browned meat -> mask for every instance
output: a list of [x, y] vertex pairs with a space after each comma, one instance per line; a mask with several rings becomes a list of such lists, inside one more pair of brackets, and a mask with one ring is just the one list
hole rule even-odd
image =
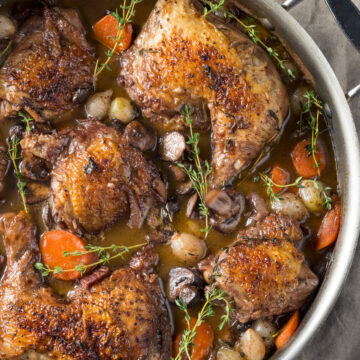
[[212, 184], [218, 186], [236, 176], [259, 152], [263, 147], [278, 131], [288, 110], [288, 98], [286, 90], [275, 67], [267, 54], [247, 37], [233, 24], [229, 24], [214, 16], [209, 17], [212, 22], [206, 20], [194, 6], [194, 0], [159, 0], [149, 19], [134, 44], [122, 57], [122, 68], [120, 78], [132, 99], [143, 108], [143, 114], [167, 130], [180, 129], [186, 124], [181, 112], [184, 104], [192, 106], [195, 126], [198, 114], [202, 113], [201, 117], [206, 118], [209, 110], [212, 125], [213, 173]]
[[126, 143], [126, 139], [114, 128], [106, 126], [94, 120], [80, 122], [77, 127], [50, 134], [40, 134], [35, 131], [27, 134], [21, 143], [25, 155], [29, 153], [52, 163], [54, 167], [51, 173], [51, 199], [52, 215], [54, 219], [61, 227], [68, 228], [79, 233], [85, 232], [94, 233], [110, 225], [119, 218], [130, 214], [128, 226], [140, 228], [150, 208], [157, 202], [162, 203], [166, 198], [166, 188], [153, 164], [145, 160], [141, 152], [131, 147]]
[[89, 274], [85, 275], [84, 277], [80, 279], [79, 283], [84, 289], [89, 290], [91, 286], [92, 286], [103, 279], [110, 275], [110, 268], [106, 266], [101, 266], [93, 271]]
[[113, 272], [111, 276], [97, 283], [87, 290], [80, 286], [71, 291], [66, 298], [58, 298], [51, 289], [45, 286], [34, 266], [39, 257], [38, 246], [35, 234], [36, 228], [23, 213], [18, 215], [8, 214], [1, 219], [4, 234], [7, 257], [7, 267], [0, 288], [0, 359], [10, 359], [20, 356], [29, 350], [48, 355], [50, 359], [76, 360], [168, 360], [171, 355], [171, 338], [170, 321], [158, 278], [155, 274], [149, 276], [129, 268], [122, 268]]
[[18, 33], [14, 42], [15, 46], [5, 63], [0, 72], [0, 119], [16, 114], [19, 109], [23, 108], [37, 120], [51, 119], [72, 109], [80, 103], [85, 101], [92, 90], [93, 74], [95, 63], [94, 51], [85, 38], [85, 31], [76, 11], [72, 9], [52, 8], [45, 8], [41, 16], [34, 16], [28, 19]]
[[0, 193], [3, 189], [3, 181], [7, 171], [9, 163], [6, 145], [0, 139]]
[[266, 217], [255, 226], [247, 228], [239, 233], [236, 241], [227, 249], [223, 249], [214, 259], [208, 258], [199, 265], [200, 270], [205, 271], [207, 278], [213, 278], [212, 286], [216, 286], [224, 290], [234, 301], [234, 311], [233, 316], [239, 321], [244, 323], [252, 319], [285, 313], [299, 308], [318, 284], [318, 279], [304, 262], [304, 255], [292, 244], [299, 241], [302, 235], [299, 226], [295, 221], [284, 215], [271, 215]]

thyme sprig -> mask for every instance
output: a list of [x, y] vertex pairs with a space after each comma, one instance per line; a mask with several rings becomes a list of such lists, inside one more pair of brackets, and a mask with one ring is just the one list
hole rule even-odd
[[273, 200], [280, 201], [284, 199], [275, 193], [273, 189], [274, 187], [281, 188], [295, 187], [302, 188], [304, 187], [301, 185], [302, 177], [298, 177], [293, 183], [289, 184], [281, 185], [274, 182], [270, 177], [263, 173], [259, 173], [259, 175], [260, 179], [264, 182], [262, 186], [266, 188], [266, 192], [272, 202]]
[[[89, 254], [97, 254], [99, 260], [90, 264], [77, 264], [74, 268], [70, 269], [64, 269], [59, 266], [54, 267], [53, 269], [48, 266], [38, 262], [35, 264], [35, 268], [41, 272], [42, 276], [47, 276], [51, 273], [57, 274], [61, 274], [66, 272], [70, 272], [77, 271], [83, 276], [88, 269], [101, 265], [108, 264], [110, 261], [123, 256], [131, 250], [141, 247], [145, 245], [144, 243], [126, 247], [128, 246], [123, 246], [113, 245], [106, 247], [95, 246], [90, 244], [86, 246], [87, 250], [83, 251], [78, 251], [71, 252], [67, 251], [63, 251], [63, 256], [66, 257], [72, 256], [77, 257]], [[111, 255], [110, 251], [115, 254]]]
[[[218, 2], [215, 2], [207, 0], [201, 0], [205, 6], [203, 16], [206, 18], [209, 14], [217, 11], [222, 10], [225, 18], [229, 18], [233, 19], [244, 29], [246, 33], [251, 39], [254, 43], [260, 45], [264, 49], [265, 49], [270, 56], [275, 59], [278, 65], [282, 70], [286, 70], [286, 72], [289, 78], [294, 79], [296, 78], [295, 74], [290, 68], [286, 69], [285, 64], [287, 61], [280, 58], [278, 51], [267, 45], [258, 35], [259, 33], [255, 24], [247, 24], [241, 20], [231, 12], [225, 9], [225, 5], [223, 0], [219, 0]], [[251, 18], [249, 18], [248, 22], [254, 20]]]
[[215, 1], [215, 3], [211, 1], [205, 0], [203, 0], [203, 3], [208, 6], [204, 6], [203, 15], [205, 19], [210, 13], [214, 13], [219, 10], [223, 10], [225, 0], [220, 0], [216, 3]]
[[215, 315], [213, 308], [214, 303], [222, 301], [225, 302], [225, 313], [221, 317], [221, 322], [219, 326], [220, 331], [225, 325], [230, 323], [230, 314], [234, 311], [231, 306], [231, 302], [226, 298], [226, 293], [222, 290], [214, 286], [211, 290], [206, 293], [205, 302], [202, 308], [198, 314], [195, 325], [191, 328], [191, 318], [188, 312], [186, 305], [182, 299], [177, 299], [175, 302], [178, 307], [185, 313], [186, 328], [183, 333], [180, 344], [178, 353], [175, 360], [179, 360], [183, 359], [183, 355], [187, 355], [187, 359], [191, 360], [191, 349], [194, 345], [194, 341], [198, 328], [206, 319]]
[[15, 137], [9, 137], [8, 140], [8, 154], [9, 158], [13, 165], [16, 178], [17, 178], [17, 185], [18, 191], [23, 203], [24, 211], [28, 214], [28, 210], [26, 202], [26, 182], [25, 182], [22, 174], [19, 170], [17, 163], [21, 158], [20, 154], [19, 153], [20, 139], [14, 136]]
[[[306, 101], [300, 103], [302, 110], [300, 117], [299, 124], [300, 130], [300, 135], [305, 128], [311, 131], [311, 143], [306, 146], [306, 149], [309, 155], [312, 156], [314, 163], [314, 167], [317, 168], [318, 175], [320, 176], [320, 170], [321, 160], [318, 161], [316, 157], [316, 153], [318, 150], [319, 123], [319, 119], [323, 114], [323, 105], [321, 101], [311, 90], [302, 94]], [[307, 114], [310, 116], [306, 124], [304, 121], [304, 115]]]
[[203, 167], [200, 157], [200, 152], [199, 148], [200, 134], [198, 133], [194, 133], [192, 126], [191, 112], [191, 108], [186, 104], [182, 112], [186, 119], [186, 123], [189, 127], [190, 135], [188, 139], [187, 144], [191, 146], [192, 159], [194, 165], [190, 164], [188, 167], [180, 163], [177, 164], [188, 177], [190, 180], [194, 189], [198, 195], [199, 199], [199, 209], [200, 213], [205, 219], [205, 228], [200, 230], [205, 234], [206, 239], [211, 228], [209, 221], [209, 210], [205, 202], [205, 196], [208, 190], [208, 185], [207, 180], [212, 171], [211, 165], [206, 159]]
[[0, 67], [4, 64], [5, 60], [4, 57], [7, 52], [10, 48], [13, 42], [13, 40], [10, 40], [6, 47], [2, 51], [0, 54]]
[[314, 180], [310, 180], [314, 183], [314, 187], [320, 192], [320, 197], [322, 200], [322, 207], [327, 210], [331, 210], [332, 208], [333, 199], [327, 194], [327, 192], [332, 190], [332, 188], [330, 187], [324, 187], [320, 184], [318, 183], [317, 178], [312, 179]]
[[33, 130], [32, 126], [34, 121], [34, 119], [23, 112], [19, 110], [18, 115], [20, 118], [21, 122], [25, 124], [25, 129], [27, 132], [31, 132]]
[[97, 61], [95, 67], [93, 76], [95, 80], [104, 69], [111, 71], [110, 62], [113, 58], [116, 52], [117, 46], [122, 46], [122, 42], [124, 35], [125, 26], [131, 22], [136, 13], [135, 6], [144, 0], [130, 0], [129, 6], [127, 0], [123, 0], [123, 4], [120, 7], [120, 12], [118, 8], [110, 14], [117, 20], [117, 32], [116, 36], [111, 39], [115, 42], [114, 43], [113, 47], [105, 52], [106, 59], [103, 63], [99, 64], [99, 58]]
[[[15, 175], [17, 179], [17, 185], [18, 191], [23, 203], [24, 211], [28, 214], [28, 208], [26, 202], [26, 182], [23, 175], [20, 171], [17, 164], [22, 158], [20, 154], [20, 149], [19, 151], [20, 144], [20, 140], [17, 136], [12, 136], [7, 139], [8, 145], [8, 156], [14, 168]], [[21, 120], [25, 125], [25, 129], [28, 133], [32, 131], [32, 124], [35, 120], [23, 112], [19, 110], [18, 115], [21, 119]]]

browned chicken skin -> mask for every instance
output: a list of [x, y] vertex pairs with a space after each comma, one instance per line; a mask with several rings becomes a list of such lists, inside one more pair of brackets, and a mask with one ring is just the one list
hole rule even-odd
[[45, 8], [42, 15], [29, 18], [21, 28], [14, 41], [14, 48], [0, 71], [0, 119], [16, 114], [18, 110], [25, 109], [35, 120], [47, 120], [71, 110], [80, 103], [84, 102], [92, 90], [93, 80], [93, 71], [95, 64], [94, 51], [85, 38], [85, 31], [75, 9]]
[[88, 291], [78, 285], [66, 298], [58, 298], [50, 288], [46, 287], [34, 267], [35, 262], [39, 260], [39, 254], [35, 227], [25, 214], [8, 214], [0, 218], [7, 256], [7, 267], [0, 286], [0, 359], [16, 358], [30, 351], [47, 354], [51, 359], [78, 360], [169, 360], [171, 353], [171, 338], [170, 321], [157, 275], [147, 275], [130, 268], [122, 268], [113, 272], [111, 276], [94, 285]]
[[180, 112], [186, 103], [193, 108], [194, 126], [198, 125], [198, 118], [204, 118], [207, 111], [203, 112], [204, 105], [209, 110], [211, 119], [213, 156], [212, 160], [213, 170], [212, 185], [218, 186], [234, 177], [256, 156], [263, 147], [278, 131], [288, 110], [288, 98], [286, 89], [268, 55], [237, 28], [211, 16], [213, 24], [203, 18], [201, 11], [196, 10], [193, 0], [159, 0], [138, 38], [122, 58], [121, 80], [132, 99], [142, 107], [144, 115], [155, 121], [168, 130], [181, 127], [186, 124]]
[[166, 187], [160, 177], [159, 173], [152, 163], [146, 160], [141, 152], [127, 144], [124, 136], [114, 128], [106, 126], [95, 120], [82, 121], [76, 128], [45, 134], [35, 132], [27, 133], [21, 144], [24, 154], [31, 154], [48, 161], [54, 165], [51, 174], [51, 186], [52, 196], [51, 201], [52, 215], [57, 224], [78, 233], [95, 233], [108, 226], [118, 219], [130, 214], [128, 226], [140, 228], [150, 208], [157, 202], [162, 203], [166, 197]]
[[261, 220], [257, 225], [244, 229], [238, 234], [237, 239], [228, 249], [224, 249], [214, 258], [209, 258], [200, 263], [200, 269], [212, 275], [214, 279], [212, 286], [216, 286], [224, 290], [234, 301], [234, 311], [233, 316], [239, 321], [244, 323], [252, 319], [273, 315], [277, 315], [295, 310], [302, 306], [306, 299], [318, 284], [318, 279], [304, 262], [304, 255], [292, 244], [301, 241], [302, 234], [299, 226], [296, 221], [282, 214], [277, 215], [271, 214]]

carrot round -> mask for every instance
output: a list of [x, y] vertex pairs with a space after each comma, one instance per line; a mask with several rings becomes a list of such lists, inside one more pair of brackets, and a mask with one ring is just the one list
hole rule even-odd
[[332, 209], [328, 211], [325, 215], [323, 219], [317, 235], [317, 239], [315, 247], [316, 251], [322, 249], [332, 244], [337, 238], [340, 226], [341, 209], [340, 200], [336, 198], [333, 205]]
[[115, 45], [115, 39], [119, 38], [118, 44], [115, 50], [118, 54], [119, 53], [126, 50], [131, 45], [133, 30], [132, 25], [128, 23], [122, 29], [121, 26], [119, 32], [119, 25], [116, 19], [112, 14], [108, 14], [97, 22], [93, 27], [94, 34], [98, 41], [104, 45], [112, 49]]
[[[81, 239], [68, 231], [60, 230], [53, 230], [45, 233], [42, 237], [40, 243], [40, 249], [43, 262], [51, 268], [60, 267], [64, 270], [69, 270], [73, 269], [78, 265], [88, 265], [94, 263], [97, 259], [95, 254], [87, 254], [79, 256], [72, 256], [64, 257], [64, 251], [72, 252], [77, 251], [83, 252], [86, 251], [86, 243]], [[75, 280], [81, 277], [81, 273], [75, 270], [73, 271], [65, 271], [60, 274], [54, 273], [54, 277], [64, 280]]]
[[319, 144], [317, 146], [317, 150], [315, 153], [315, 158], [320, 167], [316, 167], [314, 159], [311, 152], [308, 151], [308, 146], [312, 144], [310, 140], [303, 140], [296, 145], [291, 154], [293, 164], [298, 174], [303, 177], [306, 178], [314, 177], [319, 175], [319, 169], [320, 173], [324, 170], [326, 166], [326, 162], [324, 153]]
[[280, 334], [276, 337], [275, 342], [277, 349], [279, 349], [286, 344], [297, 328], [299, 324], [300, 317], [299, 316], [299, 311], [297, 310], [290, 318], [286, 324], [283, 328]]
[[[272, 169], [271, 174], [271, 178], [274, 183], [280, 185], [285, 185], [287, 184], [289, 179], [289, 175], [288, 172], [279, 166], [277, 165], [275, 165]], [[284, 190], [284, 188], [275, 186], [273, 186], [272, 189], [274, 193], [279, 193]]]
[[[193, 343], [194, 345], [190, 347], [191, 360], [202, 360], [206, 359], [210, 353], [214, 338], [214, 333], [211, 327], [207, 322], [203, 322], [196, 330], [196, 334]], [[180, 332], [176, 337], [173, 346], [173, 356], [175, 359], [179, 352], [183, 332]], [[196, 318], [191, 318], [190, 323], [191, 328], [194, 327], [197, 320]], [[183, 355], [182, 358], [184, 360], [186, 359], [186, 355]]]

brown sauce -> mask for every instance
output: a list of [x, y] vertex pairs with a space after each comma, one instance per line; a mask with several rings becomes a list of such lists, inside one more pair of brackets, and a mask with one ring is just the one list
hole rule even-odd
[[[258, 172], [277, 164], [289, 171], [292, 181], [297, 177], [291, 161], [290, 154], [295, 144], [301, 139], [298, 135], [298, 117], [291, 113], [282, 131], [279, 142], [273, 148], [270, 154], [265, 155], [256, 167], [244, 170], [240, 180], [235, 180], [233, 186], [246, 195], [255, 190], [264, 198], [268, 197], [261, 182], [254, 182], [254, 177]], [[103, 56], [105, 48], [94, 40], [92, 33], [91, 26], [98, 20], [106, 14], [107, 10], [114, 10], [119, 4], [119, 0], [59, 0], [58, 5], [66, 7], [72, 7], [79, 10], [90, 40], [96, 48], [98, 56]], [[319, 227], [322, 216], [311, 215], [302, 225], [305, 236], [300, 246], [311, 269], [322, 279], [332, 249], [326, 249], [317, 253], [313, 248], [314, 237]], [[149, 229], [145, 226], [138, 230], [130, 230], [126, 225], [126, 219], [119, 222], [92, 240], [93, 244], [100, 244], [104, 247], [108, 244], [127, 245], [145, 242], [145, 235]], [[17, 193], [16, 180], [11, 167], [6, 177], [5, 189], [0, 196], [4, 202], [0, 205], [0, 213], [22, 210], [22, 204]], [[334, 156], [330, 136], [327, 131], [321, 131], [319, 138], [326, 152], [327, 167], [320, 179], [324, 183], [336, 191], [337, 187], [337, 177]], [[119, 64], [116, 59], [111, 65], [112, 72], [105, 71], [97, 85], [97, 91], [113, 88], [114, 96], [127, 96], [124, 90], [118, 85], [117, 78]], [[175, 258], [169, 245], [165, 245], [158, 248], [160, 255], [160, 260], [157, 271], [166, 285], [169, 270], [174, 267], [184, 265]], [[175, 227], [179, 232], [190, 232], [200, 235], [201, 223], [197, 220], [188, 219], [185, 215], [185, 197], [180, 199], [182, 204], [181, 211], [175, 215], [174, 221]], [[230, 235], [222, 234], [212, 229], [206, 241], [209, 254], [214, 254], [223, 247], [232, 243], [236, 236], [236, 232]], [[136, 36], [140, 31], [142, 26], [156, 2], [155, 0], [147, 0], [138, 5], [134, 23]], [[283, 73], [283, 79], [288, 88], [289, 98], [298, 87], [306, 86], [311, 88], [311, 86], [297, 68], [298, 75], [296, 80], [289, 81], [287, 76]], [[61, 295], [65, 295], [74, 284], [49, 278], [47, 282]], [[74, 119], [81, 119], [86, 117], [83, 106], [62, 122], [59, 122], [58, 128], [74, 125]], [[39, 235], [45, 230], [41, 217], [42, 204], [30, 207], [31, 215], [38, 225]], [[278, 50], [282, 58], [288, 56], [279, 41], [262, 28], [260, 35], [264, 37], [272, 36], [268, 44]], [[175, 306], [171, 305], [176, 335], [183, 326], [183, 313]], [[210, 158], [210, 133], [202, 134], [201, 153], [203, 157]], [[220, 310], [216, 310], [217, 315], [208, 321], [212, 324], [216, 335], [215, 344], [222, 335], [217, 329]], [[12, 123], [3, 122], [0, 126], [1, 134], [4, 140]], [[130, 256], [111, 262], [111, 267], [118, 267], [126, 264]], [[146, 156], [164, 168], [157, 158], [156, 153], [150, 153]], [[190, 314], [196, 315], [202, 304], [190, 310]], [[10, 2], [0, 9], [4, 11], [11, 6]], [[321, 130], [326, 129], [326, 124], [322, 121]], [[0, 254], [3, 253], [3, 246], [0, 242]], [[261, 25], [257, 23], [257, 27], [261, 29]], [[309, 136], [307, 132], [302, 138]], [[244, 226], [244, 219], [240, 227]]]

